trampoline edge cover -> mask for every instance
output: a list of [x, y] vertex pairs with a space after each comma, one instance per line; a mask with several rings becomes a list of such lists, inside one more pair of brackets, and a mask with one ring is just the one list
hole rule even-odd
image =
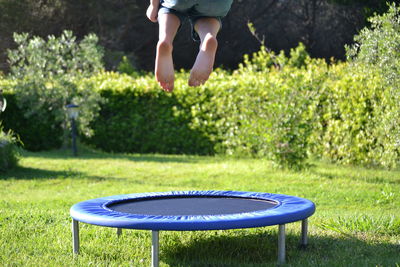
[[[85, 223], [109, 227], [135, 229], [187, 231], [200, 230], [216, 230], [258, 227], [289, 223], [305, 219], [311, 216], [315, 211], [314, 203], [306, 199], [288, 195], [252, 192], [226, 191], [173, 191], [169, 192], [139, 193], [132, 194], [111, 196], [83, 201], [72, 206], [70, 212], [72, 218]], [[124, 208], [124, 202], [133, 207]], [[167, 211], [169, 206], [175, 206], [171, 211]], [[157, 205], [153, 212], [152, 204]], [[135, 209], [142, 210], [136, 214]], [[144, 206], [137, 206], [136, 202]], [[181, 207], [182, 214], [178, 213]], [[193, 214], [190, 213], [193, 206]], [[237, 206], [238, 212], [234, 212]], [[218, 209], [222, 210], [220, 215]], [[129, 210], [125, 212], [120, 211]]]

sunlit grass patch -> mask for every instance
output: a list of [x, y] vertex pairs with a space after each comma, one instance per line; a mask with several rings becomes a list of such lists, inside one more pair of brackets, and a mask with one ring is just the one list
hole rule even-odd
[[[73, 258], [72, 249], [71, 220], [68, 209], [74, 204], [88, 199], [120, 194], [180, 190], [221, 190], [254, 191], [286, 194], [304, 197], [316, 203], [316, 213], [309, 219], [309, 247], [305, 250], [298, 249], [300, 234], [300, 223], [287, 224], [287, 266], [395, 266], [400, 263], [400, 233], [399, 229], [400, 199], [400, 172], [349, 166], [345, 167], [322, 162], [314, 162], [310, 169], [300, 172], [292, 172], [276, 169], [265, 159], [164, 155], [112, 154], [82, 149], [78, 158], [71, 157], [69, 151], [55, 151], [36, 153], [25, 153], [20, 162], [20, 167], [0, 175], [0, 266], [150, 266], [151, 235], [149, 231], [125, 230], [118, 238], [115, 229], [81, 223], [81, 255]], [[171, 232], [160, 231], [160, 254], [161, 266], [276, 266], [277, 252], [277, 226], [260, 228], [219, 231]]]

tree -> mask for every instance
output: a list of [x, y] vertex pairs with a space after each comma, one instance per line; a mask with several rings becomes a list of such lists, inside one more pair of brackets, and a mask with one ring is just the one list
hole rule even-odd
[[46, 40], [36, 36], [31, 38], [27, 33], [13, 35], [18, 48], [8, 51], [9, 63], [11, 67], [10, 77], [16, 81], [15, 90], [19, 107], [25, 111], [25, 118], [33, 117], [54, 127], [63, 127], [65, 136], [68, 122], [65, 105], [72, 103], [80, 105], [79, 125], [81, 132], [87, 135], [91, 134], [89, 124], [99, 109], [99, 103], [103, 100], [94, 88], [79, 85], [83, 79], [103, 70], [102, 59], [102, 49], [97, 45], [98, 39], [96, 35], [92, 34], [87, 35], [82, 41], [78, 42], [71, 31], [64, 31], [60, 37], [50, 36]]

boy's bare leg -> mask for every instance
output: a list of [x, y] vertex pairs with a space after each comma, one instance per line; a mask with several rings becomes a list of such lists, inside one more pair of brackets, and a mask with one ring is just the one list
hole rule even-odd
[[216, 52], [218, 44], [216, 37], [218, 32], [220, 28], [220, 22], [215, 18], [202, 18], [197, 21], [195, 25], [195, 29], [199, 36], [201, 41], [199, 52], [190, 74], [189, 83], [190, 86], [198, 86], [204, 84], [208, 79], [212, 71], [214, 63], [215, 57]]
[[167, 91], [171, 92], [174, 87], [174, 68], [172, 55], [173, 45], [173, 41], [177, 31], [180, 25], [180, 20], [176, 15], [168, 13], [169, 14], [161, 14], [158, 16], [159, 28], [159, 40], [157, 46], [155, 66], [155, 71], [156, 79], [162, 88]]

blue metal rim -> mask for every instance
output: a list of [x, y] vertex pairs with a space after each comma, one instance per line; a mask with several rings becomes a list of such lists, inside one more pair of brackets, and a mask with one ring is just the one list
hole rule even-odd
[[[311, 216], [315, 211], [315, 204], [309, 200], [300, 197], [278, 194], [251, 192], [227, 191], [172, 191], [166, 192], [138, 193], [112, 196], [88, 200], [76, 204], [71, 207], [70, 212], [71, 217], [78, 221], [90, 224], [109, 227], [133, 229], [161, 230], [182, 231], [209, 230], [216, 230], [259, 227], [273, 225], [289, 223], [305, 219]], [[275, 207], [265, 210], [224, 215], [196, 215], [174, 216], [148, 215], [131, 214], [118, 212], [107, 208], [107, 205], [117, 202], [138, 199], [152, 199], [169, 196], [200, 197], [234, 197], [256, 199], [274, 201], [278, 203]]]

